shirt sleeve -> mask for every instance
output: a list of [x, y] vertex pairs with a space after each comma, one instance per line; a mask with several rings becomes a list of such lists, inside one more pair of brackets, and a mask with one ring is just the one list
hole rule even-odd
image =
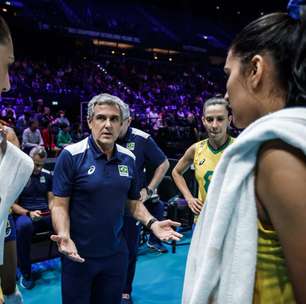
[[151, 136], [147, 138], [147, 139], [145, 142], [145, 147], [144, 151], [145, 155], [145, 162], [147, 162], [151, 165], [155, 167], [157, 167], [167, 159], [166, 155], [164, 153], [159, 147]]
[[72, 193], [72, 190], [74, 179], [73, 161], [72, 156], [69, 151], [68, 151], [64, 149], [60, 154], [56, 161], [53, 178], [53, 184], [52, 191], [55, 196], [64, 197], [70, 197]]

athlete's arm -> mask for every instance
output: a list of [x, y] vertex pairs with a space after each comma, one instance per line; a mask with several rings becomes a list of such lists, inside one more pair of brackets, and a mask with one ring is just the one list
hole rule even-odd
[[[147, 187], [153, 190], [155, 190], [158, 186], [164, 177], [170, 165], [168, 159], [165, 159], [155, 170], [152, 178], [150, 182]], [[140, 190], [141, 199], [139, 199], [143, 202], [147, 200], [149, 198], [148, 195], [147, 190], [144, 188]]]
[[148, 186], [151, 189], [156, 189], [164, 177], [166, 173], [169, 168], [170, 165], [168, 159], [166, 159], [155, 169], [154, 174]]
[[268, 213], [271, 221], [278, 235], [285, 257], [290, 279], [293, 285], [294, 292], [297, 303], [306, 303], [306, 243], [305, 241], [306, 229], [306, 159], [304, 153], [280, 141], [271, 141], [263, 146], [259, 154], [258, 159], [256, 178], [256, 193], [259, 200]]
[[48, 191], [48, 195], [47, 193], [48, 199], [48, 207], [51, 211], [52, 208], [54, 196], [52, 191]]
[[[157, 237], [163, 241], [174, 240], [179, 241], [182, 236], [181, 234], [172, 229], [172, 226], [176, 227], [180, 226], [180, 223], [171, 220], [167, 220], [161, 221], [156, 220], [150, 227], [152, 231]], [[134, 218], [141, 222], [142, 224], [146, 226], [153, 217], [148, 211], [144, 205], [141, 201], [133, 200], [129, 200], [128, 203], [128, 207], [130, 211]]]
[[56, 234], [64, 236], [70, 238], [70, 224], [69, 211], [69, 207], [70, 197], [62, 197], [54, 196], [51, 210], [53, 227]]
[[193, 144], [192, 146], [187, 149], [183, 156], [178, 162], [174, 168], [172, 172], [172, 176], [175, 183], [187, 202], [190, 208], [195, 214], [199, 214], [201, 210], [202, 206], [202, 202], [198, 199], [193, 196], [188, 187], [185, 179], [183, 175], [192, 164], [194, 159], [196, 144]]
[[70, 259], [77, 262], [84, 262], [84, 259], [79, 256], [77, 249], [73, 241], [70, 236], [70, 224], [69, 211], [69, 207], [70, 197], [62, 197], [54, 196], [52, 205], [51, 210], [51, 216], [54, 230], [55, 234], [51, 236], [51, 239], [57, 243], [60, 252]]

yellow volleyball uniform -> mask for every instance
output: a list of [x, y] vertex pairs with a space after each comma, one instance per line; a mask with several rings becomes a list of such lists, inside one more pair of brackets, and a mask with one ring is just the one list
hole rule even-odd
[[208, 189], [214, 170], [222, 155], [224, 151], [228, 146], [234, 142], [234, 138], [228, 136], [228, 138], [224, 145], [218, 149], [214, 149], [209, 143], [208, 139], [206, 139], [196, 143], [194, 158], [194, 162], [193, 162], [195, 170], [195, 175], [198, 185], [198, 197], [204, 204]]
[[257, 259], [255, 283], [253, 304], [296, 304], [291, 283], [288, 277], [287, 268], [285, 260], [279, 240], [275, 231], [264, 228], [258, 220], [258, 240]]

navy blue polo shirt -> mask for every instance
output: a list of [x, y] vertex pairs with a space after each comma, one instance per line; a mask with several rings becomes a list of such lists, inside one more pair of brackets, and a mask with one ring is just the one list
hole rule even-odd
[[129, 150], [115, 144], [113, 156], [108, 161], [106, 155], [99, 149], [91, 135], [83, 140], [77, 143], [66, 147], [61, 153], [58, 158], [55, 166], [53, 182], [53, 192], [55, 196], [64, 197], [70, 197], [70, 234], [72, 239], [75, 243], [79, 253], [83, 257], [98, 257], [109, 256], [117, 253], [121, 251], [126, 251], [126, 245], [122, 234], [123, 216], [125, 207], [128, 199], [135, 200], [139, 198], [139, 190], [135, 166], [135, 156]]
[[18, 199], [18, 204], [24, 208], [31, 211], [38, 210], [44, 210], [48, 209], [48, 192], [52, 192], [52, 177], [51, 172], [45, 169], [41, 169], [43, 170], [37, 175], [32, 174], [30, 178]]
[[147, 164], [149, 164], [154, 167], [157, 167], [166, 160], [166, 156], [156, 143], [152, 137], [147, 133], [135, 128], [129, 127], [126, 134], [123, 138], [118, 140], [118, 143], [134, 153], [136, 157], [136, 167], [137, 173], [139, 177], [139, 182], [141, 189], [147, 185], [146, 178], [144, 170]]

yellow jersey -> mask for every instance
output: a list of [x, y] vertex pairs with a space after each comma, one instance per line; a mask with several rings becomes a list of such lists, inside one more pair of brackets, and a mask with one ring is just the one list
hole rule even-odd
[[194, 158], [194, 162], [193, 163], [195, 171], [195, 177], [197, 181], [198, 185], [198, 197], [204, 204], [208, 189], [214, 170], [222, 155], [224, 151], [228, 146], [234, 142], [234, 138], [229, 136], [227, 140], [224, 145], [217, 149], [214, 149], [209, 143], [208, 139], [206, 139], [196, 143]]
[[288, 277], [287, 268], [280, 243], [276, 233], [274, 230], [270, 230], [263, 227], [258, 219], [258, 242], [257, 257], [256, 272], [254, 292], [253, 304], [296, 304], [291, 283]]

